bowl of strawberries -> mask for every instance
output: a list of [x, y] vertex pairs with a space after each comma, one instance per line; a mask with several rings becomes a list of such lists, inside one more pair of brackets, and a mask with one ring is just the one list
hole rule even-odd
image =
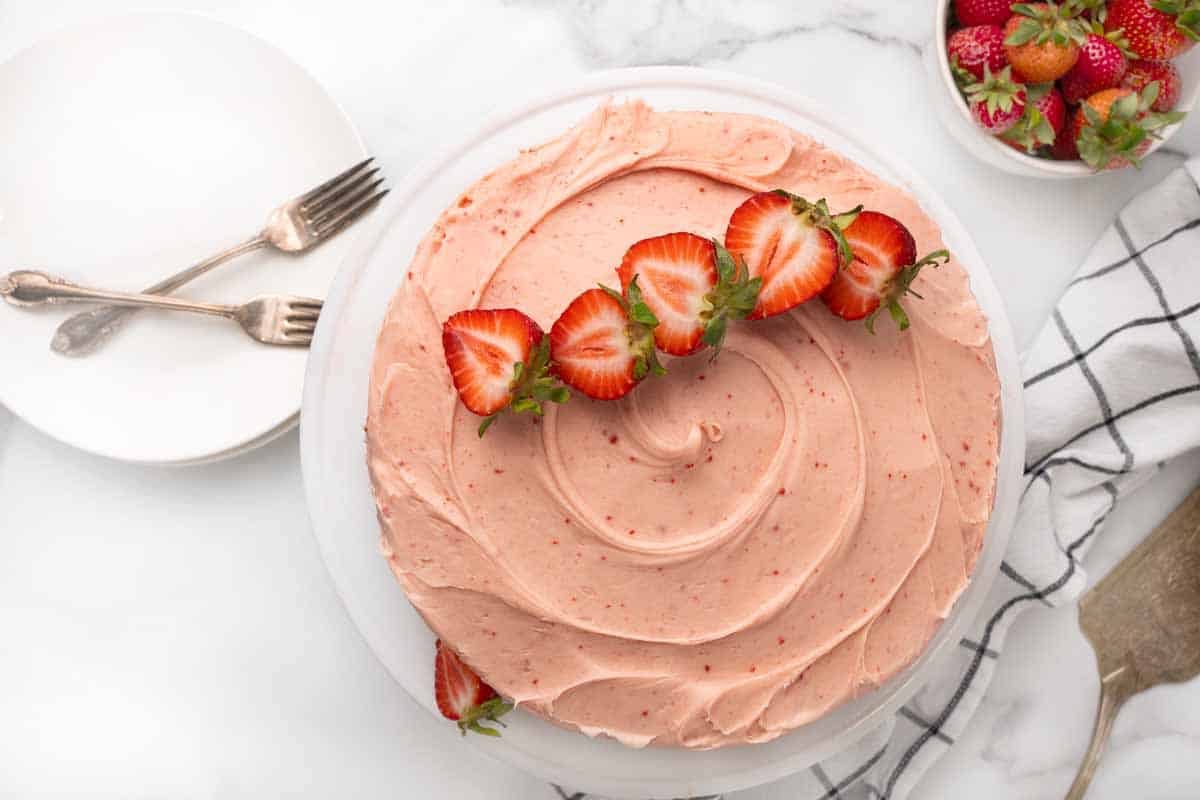
[[934, 84], [935, 104], [950, 133], [968, 150], [990, 164], [1018, 175], [1070, 180], [1139, 164], [1141, 159], [1163, 144], [1178, 128], [1200, 94], [1200, 0], [1064, 0], [1024, 3], [1001, 0], [938, 0], [934, 40], [924, 56]]

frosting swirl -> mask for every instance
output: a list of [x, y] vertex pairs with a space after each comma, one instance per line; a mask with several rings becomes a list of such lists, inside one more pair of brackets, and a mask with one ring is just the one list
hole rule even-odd
[[922, 252], [943, 247], [937, 228], [910, 196], [802, 135], [767, 119], [731, 114], [656, 111], [636, 102], [602, 106], [564, 136], [521, 154], [468, 189], [430, 229], [394, 299], [377, 343], [368, 414], [368, 456], [386, 557], [417, 610], [499, 692], [552, 721], [634, 745], [710, 747], [772, 739], [888, 678], [916, 658], [967, 583], [991, 508], [998, 438], [999, 390], [986, 325], [957, 263], [922, 273], [906, 334], [880, 324], [877, 337], [833, 317], [817, 302], [771, 320], [733, 325], [719, 360], [669, 359], [667, 377], [648, 379], [624, 400], [604, 404], [579, 396], [538, 420], [507, 415], [480, 441], [475, 418], [459, 406], [442, 359], [439, 322], [465, 307], [520, 307], [547, 328], [572, 297], [599, 281], [611, 283], [624, 249], [639, 239], [679, 229], [719, 236], [731, 212], [749, 193], [779, 186], [839, 208], [861, 203], [905, 221]]

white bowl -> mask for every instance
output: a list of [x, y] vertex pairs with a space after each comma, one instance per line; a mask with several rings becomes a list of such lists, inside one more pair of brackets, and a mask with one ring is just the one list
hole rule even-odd
[[[945, 45], [951, 0], [936, 0], [933, 37], [925, 48], [923, 60], [929, 77], [933, 104], [940, 119], [954, 138], [979, 159], [1008, 172], [1023, 176], [1052, 179], [1077, 179], [1099, 174], [1081, 161], [1058, 161], [1030, 156], [1011, 147], [983, 131], [974, 121], [952, 75]], [[1190, 113], [1200, 97], [1200, 45], [1174, 61], [1182, 76], [1182, 94], [1175, 110]], [[1150, 149], [1151, 153], [1163, 145], [1181, 126], [1182, 122], [1165, 128]]]
[[592, 74], [495, 120], [411, 172], [371, 221], [374, 230], [357, 243], [330, 290], [312, 348], [302, 409], [301, 453], [307, 497], [315, 535], [335, 585], [357, 627], [393, 676], [429, 714], [437, 714], [431, 689], [434, 636], [408, 602], [378, 551], [379, 528], [369, 488], [362, 424], [366, 414], [368, 378], [376, 337], [389, 301], [421, 236], [464, 188], [523, 148], [561, 133], [609, 96], [641, 98], [658, 108], [734, 111], [771, 117], [811, 135], [907, 189], [941, 227], [944, 238], [970, 276], [971, 285], [989, 321], [1001, 384], [1003, 418], [996, 503], [977, 566], [970, 584], [917, 663], [875, 691], [840, 706], [822, 718], [768, 743], [706, 751], [665, 748], [629, 749], [610, 739], [593, 739], [557, 727], [531, 714], [515, 713], [502, 738], [469, 737], [466, 744], [548, 780], [592, 793], [618, 797], [684, 797], [738, 790], [784, 777], [838, 752], [886, 720], [927, 681], [938, 660], [952, 650], [981, 607], [1005, 551], [1018, 499], [1024, 445], [1020, 378], [1015, 347], [1002, 302], [973, 243], [950, 208], [904, 163], [809, 101], [770, 84], [720, 72], [662, 66]]

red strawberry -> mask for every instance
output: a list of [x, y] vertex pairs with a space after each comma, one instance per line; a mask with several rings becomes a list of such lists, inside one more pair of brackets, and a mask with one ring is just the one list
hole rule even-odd
[[961, 29], [950, 35], [947, 41], [947, 55], [954, 71], [956, 80], [960, 87], [984, 78], [985, 68], [997, 73], [1008, 64], [1008, 57], [1005, 49], [1003, 32], [997, 25], [979, 25]]
[[1121, 85], [1134, 91], [1141, 93], [1151, 82], [1158, 81], [1160, 86], [1158, 97], [1151, 106], [1151, 110], [1157, 112], [1169, 112], [1176, 106], [1181, 93], [1181, 77], [1175, 66], [1171, 62], [1135, 60], [1131, 63]]
[[850, 252], [841, 231], [859, 209], [832, 217], [824, 200], [813, 203], [782, 190], [753, 194], [731, 214], [724, 244], [735, 258], [745, 263], [751, 276], [761, 277], [762, 283], [756, 306], [746, 319], [760, 319], [782, 313], [819, 294], [831, 281], [840, 265], [849, 261]]
[[1126, 58], [1117, 44], [1102, 36], [1090, 32], [1081, 48], [1079, 57], [1072, 69], [1060, 80], [1061, 91], [1067, 103], [1076, 104], [1099, 91], [1120, 86], [1128, 66]]
[[653, 331], [657, 348], [672, 355], [687, 356], [707, 344], [719, 350], [729, 319], [743, 318], [754, 308], [762, 280], [747, 276], [744, 263], [740, 269], [729, 252], [718, 243], [690, 233], [673, 233], [636, 242], [626, 253], [617, 271], [623, 290], [627, 292], [632, 282], [638, 278], [644, 301], [659, 321]]
[[464, 405], [474, 413], [486, 417], [480, 424], [479, 435], [483, 435], [499, 413], [510, 407], [515, 412], [529, 411], [541, 415], [543, 401], [565, 402], [569, 395], [565, 388], [557, 385], [549, 375], [549, 343], [537, 323], [517, 309], [476, 309], [457, 312], [444, 322], [442, 340], [446, 362], [451, 372], [453, 383]]
[[873, 334], [875, 318], [881, 308], [887, 309], [901, 331], [909, 328], [909, 320], [899, 301], [906, 293], [921, 297], [910, 289], [911, 284], [923, 267], [931, 264], [937, 267], [939, 258], [948, 261], [949, 255], [946, 250], [936, 251], [917, 261], [915, 241], [905, 226], [893, 217], [875, 211], [862, 211], [844, 232], [854, 257], [821, 295], [822, 300], [834, 314], [847, 320], [866, 319], [867, 330]]
[[1075, 125], [1073, 118], [1057, 135], [1051, 149], [1051, 154], [1054, 160], [1069, 161], [1081, 160], [1078, 148], [1078, 130]]
[[954, 0], [955, 15], [959, 24], [963, 26], [990, 25], [1000, 26], [1006, 22], [1010, 15], [1010, 0]]
[[513, 706], [500, 699], [492, 687], [482, 682], [476, 673], [462, 661], [458, 654], [438, 640], [436, 646], [434, 687], [437, 707], [445, 718], [456, 721], [463, 735], [469, 730], [488, 736], [500, 736], [496, 728], [483, 725], [483, 721], [492, 721], [504, 726], [498, 719], [511, 710]]
[[1200, 38], [1200, 0], [1110, 0], [1104, 25], [1107, 31], [1122, 30], [1129, 41], [1131, 49], [1139, 58], [1149, 60], [1169, 60], [1175, 58], [1194, 45]]
[[627, 298], [606, 287], [590, 289], [575, 298], [553, 325], [549, 337], [553, 371], [561, 380], [594, 399], [611, 400], [625, 396], [648, 373], [662, 374], [666, 371], [659, 365], [655, 352], [654, 330], [659, 321], [642, 299], [636, 276], [627, 287]]
[[1041, 147], [1052, 145], [1057, 141], [1066, 121], [1066, 106], [1060, 93], [1050, 84], [1041, 84], [1030, 88], [1024, 115], [1013, 128], [1001, 135], [1000, 139], [1016, 149], [1031, 153]]
[[1115, 169], [1137, 164], [1140, 158], [1150, 147], [1159, 130], [1181, 119], [1184, 115], [1178, 112], [1158, 113], [1149, 111], [1158, 96], [1159, 85], [1152, 81], [1141, 94], [1125, 88], [1107, 89], [1087, 98], [1077, 111], [1072, 121], [1069, 134], [1075, 141], [1081, 159], [1096, 170]]
[[1023, 86], [1012, 81], [1010, 68], [1006, 67], [998, 74], [993, 75], [989, 70], [985, 71], [985, 80], [966, 87], [967, 96], [970, 109], [975, 120], [984, 130], [994, 135], [1002, 134], [1017, 124], [1024, 112], [1026, 101], [1026, 91]]

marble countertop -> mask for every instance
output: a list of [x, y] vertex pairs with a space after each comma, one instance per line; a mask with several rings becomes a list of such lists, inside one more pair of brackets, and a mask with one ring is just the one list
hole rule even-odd
[[[307, 527], [295, 433], [234, 461], [179, 470], [125, 466], [73, 451], [31, 429], [0, 409], [0, 796], [187, 797], [298, 796], [555, 798], [536, 779], [487, 763], [449, 730], [420, 715], [374, 659], [338, 602]], [[932, 2], [667, 0], [441, 0], [437, 3], [291, 0], [43, 0], [0, 3], [0, 60], [67, 24], [130, 7], [201, 11], [261, 35], [308, 68], [343, 104], [391, 175], [400, 175], [445, 136], [538, 91], [548, 73], [560, 78], [601, 68], [666, 63], [704, 65], [771, 80], [824, 102], [858, 125], [886, 130], [895, 151], [911, 162], [957, 209], [993, 270], [1021, 346], [1031, 341], [1069, 276], [1118, 208], [1190, 155], [1200, 155], [1200, 121], [1194, 120], [1142, 169], [1074, 183], [1044, 183], [1009, 176], [975, 161], [940, 128], [930, 108], [919, 52], [931, 34]], [[1061, 798], [1088, 739], [1098, 684], [1090, 652], [1069, 609], [1033, 609], [1017, 622], [987, 699], [967, 735], [921, 782], [916, 799]], [[1095, 800], [1195, 798], [1200, 786], [1200, 682], [1154, 689], [1126, 706], [1092, 792]], [[1150, 487], [1120, 507], [1085, 563], [1093, 579], [1106, 571], [1198, 481], [1200, 456], [1167, 466]], [[736, 795], [740, 800], [795, 799], [785, 783]]]

